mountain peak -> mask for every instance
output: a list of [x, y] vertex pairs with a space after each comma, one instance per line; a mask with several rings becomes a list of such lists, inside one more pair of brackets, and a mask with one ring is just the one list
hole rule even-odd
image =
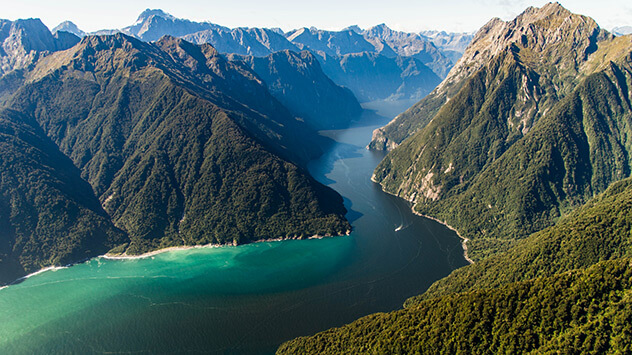
[[139, 16], [137, 20], [137, 23], [143, 22], [147, 19], [152, 16], [156, 16], [168, 19], [174, 19], [176, 18], [172, 15], [167, 13], [160, 9], [146, 9], [146, 10], [142, 12]]
[[86, 36], [86, 33], [80, 29], [79, 29], [77, 25], [70, 21], [65, 21], [53, 28], [51, 32], [54, 34], [60, 31], [63, 31], [71, 33], [77, 35], [78, 37], [82, 37]]
[[358, 25], [352, 25], [342, 29], [345, 31], [352, 31], [358, 34], [363, 34], [364, 32], [363, 28], [362, 30]]

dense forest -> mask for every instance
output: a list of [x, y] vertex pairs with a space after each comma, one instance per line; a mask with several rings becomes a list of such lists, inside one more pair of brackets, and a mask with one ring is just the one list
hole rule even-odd
[[[309, 237], [315, 235], [341, 235], [350, 231], [342, 199], [337, 193], [314, 180], [307, 172], [304, 163], [320, 154], [328, 142], [271, 95], [263, 81], [245, 63], [228, 61], [209, 45], [196, 45], [167, 36], [154, 43], [145, 43], [121, 34], [86, 37], [72, 49], [47, 55], [21, 76], [24, 83], [6, 102], [5, 116], [14, 117], [11, 122], [25, 122], [49, 147], [44, 152], [58, 152], [54, 159], [41, 162], [28, 159], [36, 150], [13, 143], [5, 146], [5, 159], [19, 154], [24, 158], [20, 166], [3, 163], [3, 191], [12, 196], [2, 207], [0, 217], [15, 233], [2, 236], [2, 270], [5, 263], [17, 263], [6, 275], [5, 282], [43, 267], [63, 264], [102, 254], [114, 247], [113, 253], [137, 254], [170, 246], [212, 244], [240, 244], [262, 239]], [[51, 183], [50, 190], [38, 188], [46, 179], [31, 185], [23, 185], [34, 173], [43, 169], [43, 163], [55, 174], [67, 171], [69, 181], [61, 185]], [[31, 203], [36, 208], [21, 208], [21, 199]], [[56, 203], [51, 194], [64, 196], [65, 200]], [[77, 192], [63, 190], [62, 186], [77, 186]], [[62, 237], [63, 229], [79, 231]], [[16, 78], [1, 78], [11, 85]], [[38, 228], [51, 229], [54, 233], [40, 232]], [[52, 216], [59, 216], [59, 222], [51, 223]], [[5, 133], [7, 141], [12, 143], [11, 133]]]
[[427, 354], [563, 353], [568, 354], [583, 353], [616, 354], [632, 352], [632, 304], [629, 299], [632, 289], [632, 259], [619, 259], [599, 263], [589, 268], [507, 285], [496, 289], [475, 291], [438, 298], [426, 300], [406, 309], [390, 313], [379, 313], [362, 318], [348, 325], [323, 332], [311, 337], [298, 338], [282, 345], [276, 354]]

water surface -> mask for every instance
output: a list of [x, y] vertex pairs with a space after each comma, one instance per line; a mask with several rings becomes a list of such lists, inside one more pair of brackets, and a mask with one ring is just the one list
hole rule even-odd
[[459, 240], [455, 233], [435, 222], [413, 215], [405, 201], [383, 193], [370, 179], [371, 172], [384, 155], [364, 149], [370, 139], [372, 130], [385, 122], [374, 125], [324, 133], [338, 142], [330, 151], [309, 167], [313, 175], [339, 192], [344, 198], [354, 230], [350, 236], [297, 241], [266, 242], [234, 247], [202, 248], [166, 252], [145, 259], [125, 260], [94, 259], [72, 267], [38, 274], [19, 284], [0, 290], [0, 347], [2, 353], [168, 353], [176, 352], [250, 354], [272, 353], [282, 341], [347, 323], [367, 314], [400, 308], [406, 298], [421, 293], [433, 282], [458, 267], [466, 265]]

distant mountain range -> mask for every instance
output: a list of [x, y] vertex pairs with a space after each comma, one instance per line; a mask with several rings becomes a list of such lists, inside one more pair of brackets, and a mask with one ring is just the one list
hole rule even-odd
[[632, 34], [632, 26], [620, 26], [622, 27], [617, 27], [613, 28], [613, 34], [620, 36], [625, 35]]
[[[364, 30], [356, 26], [340, 31], [327, 31], [314, 28], [302, 28], [285, 33], [278, 29], [254, 28], [229, 28], [207, 22], [195, 22], [176, 18], [160, 10], [148, 10], [139, 16], [135, 24], [116, 30], [101, 30], [92, 34], [109, 34], [121, 32], [145, 41], [154, 41], [165, 35], [180, 37], [197, 44], [209, 43], [222, 53], [264, 57], [276, 52], [287, 50], [294, 51], [309, 50], [317, 56], [325, 73], [338, 84], [348, 87], [360, 101], [368, 101], [390, 99], [421, 99], [437, 85], [461, 55], [470, 36], [463, 34], [433, 33], [426, 35], [394, 31], [383, 24]], [[86, 34], [68, 21], [59, 25], [55, 30], [71, 32], [79, 36]]]

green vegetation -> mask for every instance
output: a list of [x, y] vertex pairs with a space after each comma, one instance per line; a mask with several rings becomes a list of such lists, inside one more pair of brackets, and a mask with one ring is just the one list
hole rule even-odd
[[[630, 37], [613, 39], [591, 19], [571, 14], [558, 4], [549, 4], [541, 9], [530, 8], [509, 24], [495, 18], [481, 30], [461, 61], [435, 93], [373, 135], [378, 148], [391, 148], [404, 140], [377, 168], [373, 177], [387, 190], [415, 202], [414, 210], [446, 221], [468, 239], [470, 256], [478, 261], [433, 284], [425, 294], [407, 300], [404, 310], [365, 317], [351, 324], [283, 344], [277, 353], [465, 353], [632, 353], [632, 307], [629, 299], [632, 292], [632, 182], [631, 175], [632, 95], [632, 43]], [[417, 116], [407, 123], [401, 121], [415, 112], [432, 114], [432, 118]], [[438, 107], [442, 97], [448, 102]], [[423, 129], [419, 122], [429, 122]]]
[[0, 284], [5, 284], [19, 277], [51, 265], [64, 265], [104, 253], [126, 240], [125, 234], [114, 226], [94, 195], [89, 185], [80, 178], [80, 172], [43, 133], [32, 118], [11, 110], [1, 110], [0, 115], [0, 220]]
[[[578, 16], [570, 17], [568, 38], [546, 47], [547, 37], [551, 35], [546, 21], [555, 21], [556, 16], [566, 16], [564, 11], [551, 12], [552, 4], [545, 17], [529, 11], [519, 17], [519, 22], [536, 21], [543, 38], [508, 43], [505, 50], [493, 55], [483, 67], [464, 80], [459, 92], [442, 107], [426, 127], [405, 141], [388, 155], [376, 169], [374, 178], [387, 191], [414, 202], [416, 211], [445, 221], [470, 240], [470, 256], [477, 261], [511, 247], [515, 241], [554, 224], [556, 220], [605, 189], [610, 183], [629, 176], [632, 163], [628, 157], [632, 151], [628, 136], [632, 133], [629, 85], [632, 81], [632, 66], [629, 59], [630, 47], [627, 52], [600, 32], [594, 23]], [[601, 58], [612, 60], [607, 65], [594, 63]], [[475, 42], [472, 47], [485, 53], [481, 44]], [[598, 72], [588, 72], [592, 68], [599, 68]], [[499, 46], [498, 42], [486, 46]]]
[[[324, 141], [304, 123], [297, 120], [267, 90], [265, 86], [247, 66], [227, 61], [209, 45], [197, 46], [168, 36], [153, 44], [144, 43], [119, 34], [114, 36], [87, 37], [70, 51], [54, 53], [39, 61], [33, 70], [24, 74], [26, 82], [6, 104], [14, 115], [28, 118], [31, 126], [50, 146], [48, 150], [57, 152], [74, 180], [68, 186], [77, 186], [78, 197], [67, 191], [65, 203], [55, 203], [53, 196], [38, 184], [23, 186], [20, 179], [42, 168], [37, 165], [24, 165], [20, 171], [8, 162], [1, 169], [7, 193], [13, 191], [14, 199], [36, 199], [39, 211], [21, 208], [22, 220], [12, 219], [18, 206], [7, 202], [0, 208], [0, 221], [6, 221], [32, 243], [22, 247], [12, 235], [2, 236], [3, 250], [14, 250], [16, 269], [6, 274], [16, 278], [28, 270], [75, 261], [101, 254], [116, 246], [113, 252], [135, 254], [172, 246], [206, 244], [239, 244], [262, 239], [308, 237], [314, 235], [340, 235], [350, 230], [341, 197], [309, 176], [301, 164], [320, 153]], [[56, 231], [43, 237], [27, 223]], [[83, 205], [98, 217], [88, 218], [74, 210]], [[62, 237], [59, 232], [73, 229], [78, 231]], [[27, 161], [31, 150], [27, 149], [20, 152]], [[99, 247], [82, 244], [85, 238]], [[58, 223], [50, 221], [50, 216], [60, 216]], [[52, 170], [64, 170], [50, 163]], [[43, 195], [27, 197], [37, 191]]]
[[230, 55], [229, 60], [243, 62], [251, 68], [265, 82], [270, 93], [299, 117], [316, 129], [338, 129], [348, 127], [351, 121], [358, 118], [362, 109], [356, 98], [349, 89], [338, 86], [328, 77], [324, 74], [316, 57], [308, 51], [295, 53], [288, 50], [284, 50], [262, 57]]
[[298, 338], [282, 345], [276, 354], [401, 354], [422, 353], [441, 354], [560, 353], [568, 354], [577, 353], [629, 353], [632, 348], [632, 259], [620, 259], [600, 263], [587, 269], [569, 272], [551, 277], [510, 284], [497, 289], [476, 291], [423, 301], [413, 307], [390, 313], [380, 313], [362, 318], [348, 325], [323, 332], [311, 337]]
[[562, 219], [554, 226], [536, 233], [521, 241], [507, 251], [454, 271], [447, 277], [434, 283], [424, 294], [410, 299], [406, 302], [407, 306], [413, 305], [420, 300], [476, 289], [486, 289], [498, 287], [508, 283], [527, 280], [538, 277], [546, 277], [571, 270], [588, 267], [603, 260], [632, 257], [632, 178], [615, 183], [604, 192], [568, 216]]

